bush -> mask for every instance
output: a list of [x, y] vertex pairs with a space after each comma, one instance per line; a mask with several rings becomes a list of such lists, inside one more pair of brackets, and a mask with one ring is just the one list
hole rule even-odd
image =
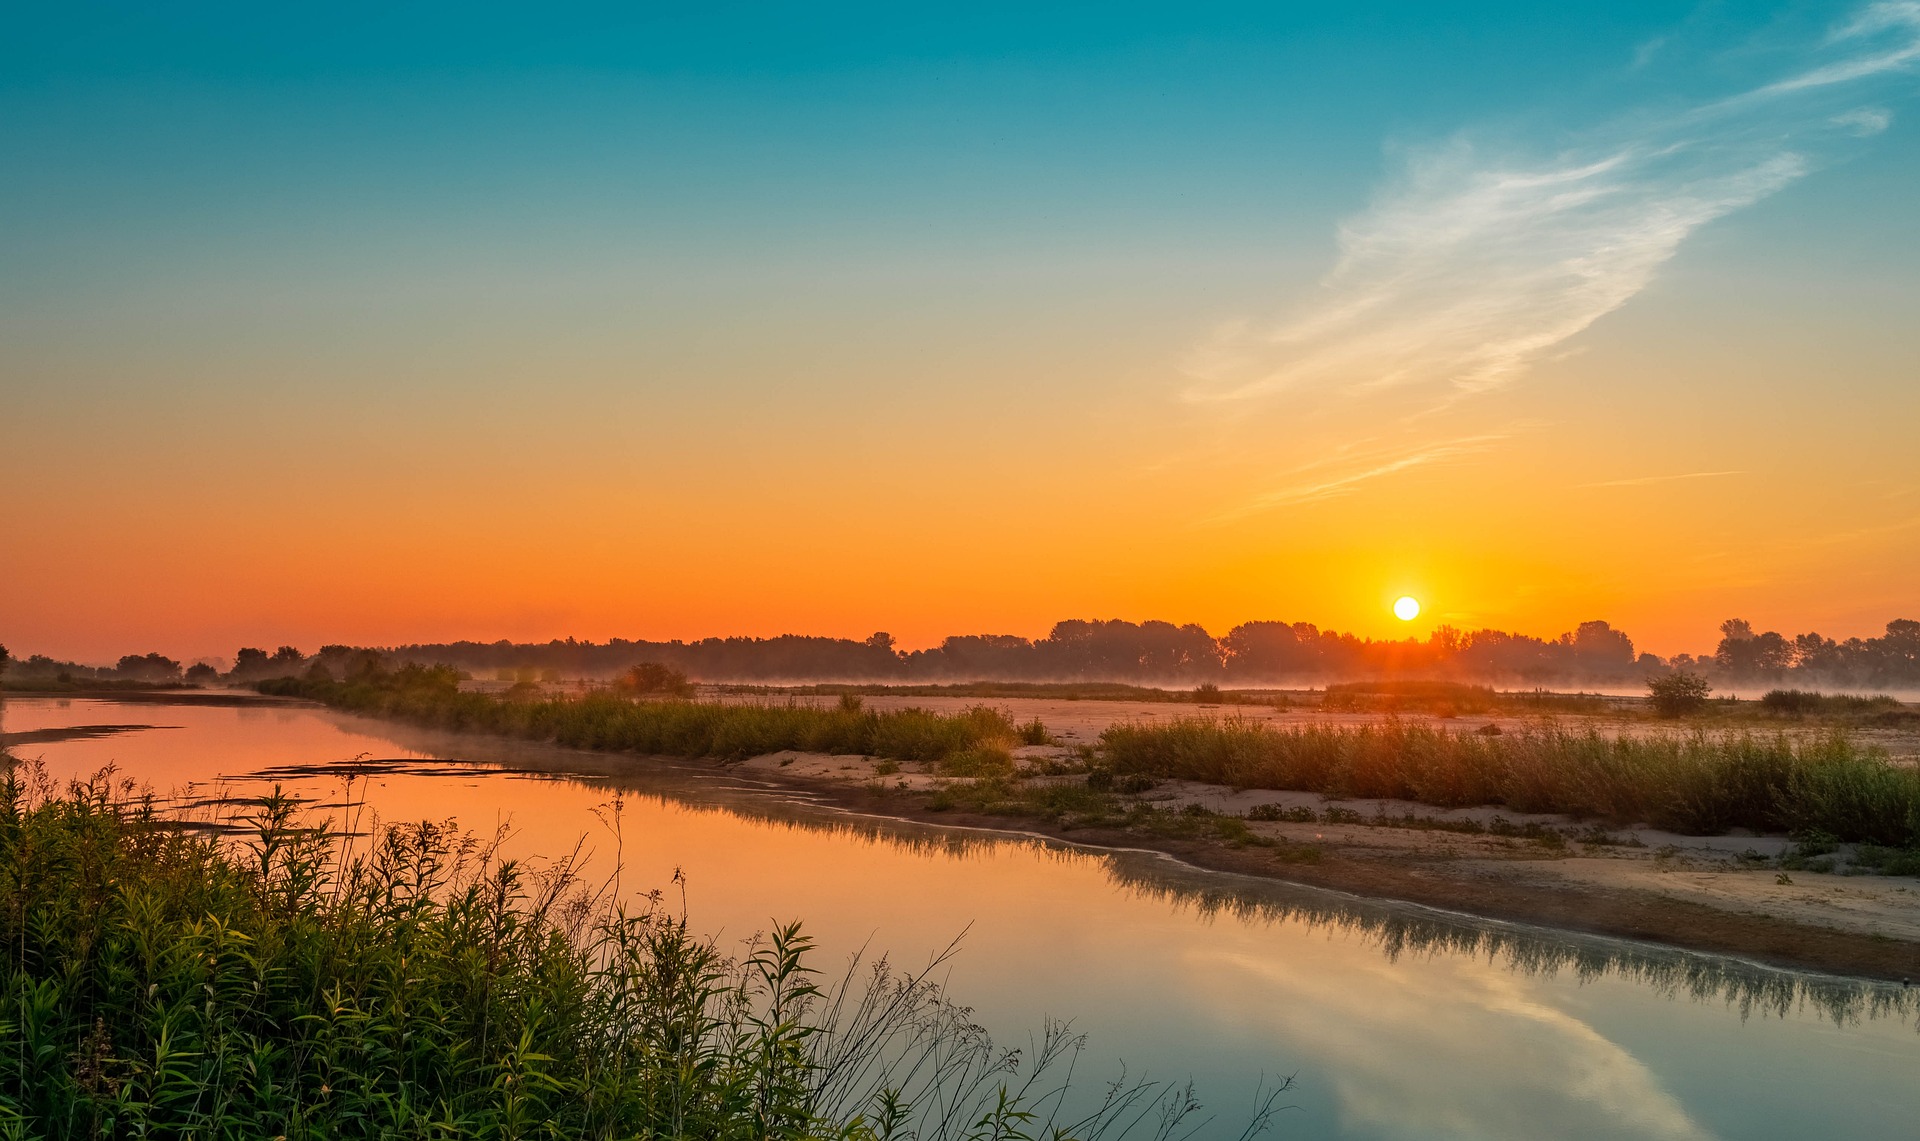
[[1704, 677], [1684, 672], [1677, 672], [1665, 676], [1650, 678], [1646, 681], [1652, 703], [1658, 715], [1665, 718], [1678, 718], [1696, 712], [1706, 703], [1711, 687]]
[[1031, 721], [1018, 727], [1018, 736], [1020, 744], [1030, 746], [1042, 746], [1056, 743], [1055, 738], [1050, 734], [1041, 720], [1037, 717]]
[[997, 1048], [929, 978], [941, 965], [904, 977], [880, 962], [822, 987], [807, 962], [812, 945], [796, 923], [778, 927], [733, 960], [689, 932], [684, 917], [601, 908], [566, 865], [537, 874], [475, 855], [482, 848], [445, 825], [384, 828], [363, 855], [345, 856], [326, 832], [302, 827], [279, 791], [253, 804], [250, 839], [235, 847], [165, 824], [145, 802], [96, 782], [55, 797], [27, 790], [14, 772], [0, 786], [0, 1133], [30, 1137], [567, 1138], [684, 1137], [731, 1141], [1018, 1135], [1120, 1136], [1193, 1111], [1186, 1087], [1117, 1084], [1089, 1118], [1061, 1120], [1062, 1084], [1081, 1040], [1050, 1024], [1029, 1059]]
[[640, 663], [631, 667], [614, 681], [615, 688], [625, 692], [637, 694], [660, 694], [680, 696], [690, 696], [695, 692], [695, 688], [684, 673], [671, 667], [655, 663]]

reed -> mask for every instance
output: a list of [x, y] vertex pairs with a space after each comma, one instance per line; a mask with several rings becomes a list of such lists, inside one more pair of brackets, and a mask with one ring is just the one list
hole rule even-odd
[[1183, 718], [1160, 724], [1121, 723], [1103, 732], [1099, 748], [1114, 774], [1186, 779], [1239, 787], [1313, 791], [1332, 796], [1408, 800], [1445, 807], [1504, 805], [1518, 811], [1651, 824], [1696, 835], [1731, 829], [1821, 831], [1840, 839], [1904, 847], [1920, 846], [1920, 770], [1891, 763], [1876, 749], [1858, 747], [1840, 733], [1800, 741], [1742, 733], [1611, 736], [1547, 726], [1491, 737], [1390, 720], [1360, 727], [1314, 725], [1280, 728], [1237, 718]]
[[[928, 979], [944, 957], [917, 974], [854, 961], [835, 984], [813, 972], [811, 942], [797, 924], [780, 925], [730, 958], [655, 902], [632, 915], [583, 884], [571, 866], [527, 869], [443, 825], [382, 828], [358, 847], [297, 819], [297, 804], [277, 791], [251, 805], [244, 842], [225, 841], [172, 826], [126, 788], [95, 780], [54, 794], [13, 767], [0, 787], [0, 1132], [8, 1137], [554, 1138], [690, 1137], [766, 1141], [807, 1138], [1166, 1137], [1185, 1131], [1196, 1108], [1189, 1086], [1118, 1083], [1079, 1102], [1064, 1087], [1081, 1041], [1059, 1024], [1047, 1027], [1031, 1052], [1002, 1050]], [[1273, 1105], [1270, 1090], [1248, 1130], [1263, 1127]]]
[[909, 761], [939, 761], [995, 743], [1019, 739], [1023, 733], [1000, 712], [982, 705], [956, 714], [940, 714], [916, 708], [870, 712], [857, 702], [842, 702], [829, 709], [794, 703], [722, 703], [680, 699], [636, 700], [616, 692], [561, 698], [488, 695], [461, 691], [453, 670], [411, 666], [390, 673], [378, 672], [341, 682], [319, 679], [283, 679], [259, 683], [262, 693], [309, 698], [343, 710], [455, 730], [468, 730], [550, 741], [574, 748], [671, 756], [740, 759], [788, 750], [877, 756]]
[[1764, 694], [1759, 702], [1760, 709], [1767, 713], [1794, 717], [1878, 713], [1897, 713], [1903, 709], [1902, 702], [1890, 695], [1831, 694], [1795, 689], [1773, 689]]

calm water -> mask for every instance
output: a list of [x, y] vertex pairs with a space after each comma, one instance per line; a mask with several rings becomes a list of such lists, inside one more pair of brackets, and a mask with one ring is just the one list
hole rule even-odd
[[255, 794], [272, 779], [322, 803], [340, 803], [348, 792], [337, 761], [376, 762], [351, 790], [387, 820], [454, 819], [477, 833], [509, 828], [508, 850], [521, 855], [564, 854], [583, 839], [606, 867], [618, 845], [629, 890], [663, 887], [684, 868], [693, 923], [730, 940], [799, 917], [823, 945], [822, 966], [865, 944], [909, 966], [966, 932], [949, 986], [1002, 1041], [1020, 1041], [1047, 1016], [1068, 1018], [1093, 1041], [1082, 1075], [1192, 1076], [1228, 1136], [1263, 1078], [1293, 1074], [1298, 1084], [1273, 1136], [1363, 1138], [1892, 1138], [1920, 1136], [1920, 992], [1755, 968], [1730, 960], [1505, 925], [1189, 869], [1153, 854], [1088, 852], [1061, 845], [850, 817], [702, 768], [412, 730], [296, 706], [187, 704], [16, 697], [0, 705], [0, 730], [13, 734], [88, 726], [123, 726], [94, 736], [14, 745], [58, 774], [87, 774], [109, 764], [159, 790], [194, 797]]

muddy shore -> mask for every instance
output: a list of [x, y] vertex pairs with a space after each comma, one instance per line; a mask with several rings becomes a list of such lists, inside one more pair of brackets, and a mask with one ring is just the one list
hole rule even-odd
[[[1340, 802], [1362, 822], [1336, 824], [1249, 820], [1246, 829], [1275, 848], [1203, 837], [1173, 837], [1135, 828], [1064, 825], [1039, 818], [942, 809], [937, 795], [942, 779], [910, 766], [897, 772], [866, 757], [789, 753], [760, 757], [727, 766], [848, 811], [926, 823], [1042, 835], [1087, 846], [1151, 849], [1206, 869], [1258, 876], [1504, 920], [1748, 958], [1776, 966], [1899, 981], [1920, 978], [1920, 878], [1846, 875], [1754, 865], [1764, 852], [1778, 853], [1787, 842], [1777, 837], [1684, 837], [1627, 829], [1603, 842], [1544, 845], [1501, 835], [1474, 835], [1368, 824], [1376, 812], [1401, 809], [1392, 802]], [[1257, 803], [1321, 802], [1311, 794], [1249, 792], [1171, 781], [1140, 798], [1164, 809], [1217, 805], [1216, 812]]]

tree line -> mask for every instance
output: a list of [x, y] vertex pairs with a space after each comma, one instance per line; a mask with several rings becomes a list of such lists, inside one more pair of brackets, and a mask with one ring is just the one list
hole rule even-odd
[[1515, 685], [1637, 683], [1679, 671], [1725, 683], [1783, 681], [1846, 687], [1920, 688], [1920, 620], [1891, 620], [1880, 637], [1836, 640], [1811, 632], [1791, 638], [1730, 618], [1714, 652], [1665, 658], [1637, 651], [1629, 635], [1604, 621], [1588, 621], [1554, 638], [1443, 626], [1424, 639], [1367, 639], [1301, 622], [1248, 621], [1217, 637], [1197, 624], [1078, 619], [1058, 622], [1043, 639], [997, 634], [957, 635], [929, 649], [902, 651], [884, 631], [863, 639], [794, 635], [662, 641], [615, 639], [600, 643], [569, 638], [541, 643], [459, 641], [374, 648], [327, 644], [310, 656], [294, 646], [241, 648], [224, 671], [204, 662], [188, 667], [157, 653], [124, 656], [114, 667], [86, 667], [35, 656], [15, 665], [16, 676], [116, 677], [149, 682], [249, 682], [316, 672], [342, 680], [373, 665], [446, 664], [480, 675], [535, 679], [616, 677], [640, 663], [658, 664], [704, 682], [827, 680], [901, 684], [979, 681], [1117, 681], [1164, 685], [1309, 683], [1386, 676], [1470, 679]]

